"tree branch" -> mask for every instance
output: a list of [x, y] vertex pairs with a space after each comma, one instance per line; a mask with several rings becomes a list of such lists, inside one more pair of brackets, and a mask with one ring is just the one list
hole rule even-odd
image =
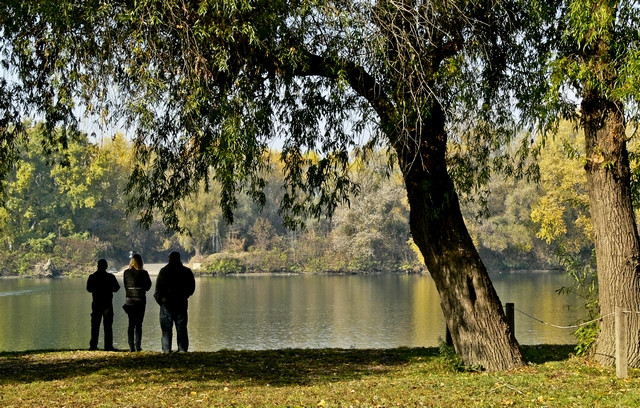
[[[351, 87], [357, 94], [366, 99], [379, 116], [383, 127], [391, 123], [393, 114], [395, 107], [388, 95], [384, 92], [380, 83], [361, 66], [343, 58], [337, 60], [330, 58], [317, 55], [311, 53], [307, 53], [307, 64], [298, 66], [292, 73], [296, 76], [318, 76], [330, 79], [338, 80], [341, 78], [345, 79]], [[392, 139], [391, 143], [396, 143]]]

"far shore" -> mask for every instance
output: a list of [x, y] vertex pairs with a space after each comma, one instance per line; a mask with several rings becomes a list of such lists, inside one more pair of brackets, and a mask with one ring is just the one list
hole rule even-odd
[[[382, 274], [406, 274], [409, 272], [389, 271], [362, 272], [346, 271], [322, 271], [310, 273], [308, 272], [283, 271], [257, 271], [235, 272], [219, 274], [209, 271], [204, 271], [200, 269], [200, 264], [184, 264], [188, 267], [191, 268], [196, 276], [223, 276], [232, 277], [255, 276], [286, 276], [309, 275], [341, 275]], [[489, 271], [489, 275], [512, 274], [557, 274], [564, 272], [559, 269], [532, 269], [530, 270], [522, 269], [512, 270], [495, 270]], [[16, 279], [20, 278], [49, 279], [89, 276], [90, 272], [85, 274], [74, 273], [54, 276], [28, 275], [0, 275], [0, 279]], [[144, 269], [147, 270], [150, 276], [157, 276], [160, 270], [167, 263], [150, 263], [144, 265]], [[118, 270], [113, 269], [107, 271], [121, 278], [127, 268], [126, 266]], [[416, 273], [428, 275], [427, 271]]]
[[[162, 267], [166, 266], [166, 263], [147, 263], [142, 267], [148, 272], [150, 276], [157, 276], [159, 272]], [[117, 276], [122, 276], [125, 270], [129, 268], [126, 266], [115, 272], [111, 270], [108, 272], [110, 272]]]

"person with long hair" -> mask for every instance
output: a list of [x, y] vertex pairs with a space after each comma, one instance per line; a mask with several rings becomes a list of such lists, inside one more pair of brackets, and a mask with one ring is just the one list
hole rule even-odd
[[142, 326], [146, 307], [146, 293], [151, 287], [152, 283], [148, 273], [143, 267], [143, 261], [141, 255], [135, 253], [131, 259], [128, 269], [124, 271], [124, 284], [126, 296], [126, 300], [123, 307], [129, 318], [128, 331], [128, 343], [131, 351], [141, 351]]

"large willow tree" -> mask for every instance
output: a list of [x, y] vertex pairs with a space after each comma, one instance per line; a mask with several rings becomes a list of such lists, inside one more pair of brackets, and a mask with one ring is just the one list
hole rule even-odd
[[[465, 363], [496, 371], [523, 365], [523, 357], [507, 325], [501, 304], [463, 222], [456, 185], [463, 191], [479, 187], [494, 167], [515, 172], [501, 150], [514, 132], [508, 128], [509, 98], [499, 90], [512, 38], [509, 32], [519, 24], [508, 10], [509, 1], [303, 0], [95, 0], [83, 1], [5, 1], [0, 9], [3, 35], [3, 64], [12, 74], [1, 88], [27, 112], [35, 110], [51, 125], [73, 125], [78, 100], [91, 116], [109, 123], [129, 123], [134, 131], [138, 162], [130, 181], [131, 204], [139, 210], [143, 221], [149, 221], [156, 210], [161, 210], [168, 225], [176, 225], [175, 207], [180, 198], [188, 196], [211, 172], [222, 187], [220, 206], [231, 219], [237, 194], [244, 191], [263, 203], [265, 149], [274, 138], [282, 139], [287, 190], [280, 207], [288, 223], [296, 225], [301, 215], [329, 214], [358, 187], [347, 176], [349, 153], [383, 145], [392, 150], [403, 175], [411, 211], [410, 229], [436, 285], [455, 347]], [[319, 161], [309, 161], [307, 151], [319, 152]], [[448, 144], [459, 147], [448, 153]]]

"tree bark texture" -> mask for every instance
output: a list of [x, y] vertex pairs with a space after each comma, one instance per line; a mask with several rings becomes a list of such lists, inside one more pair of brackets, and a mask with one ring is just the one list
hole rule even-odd
[[586, 96], [581, 105], [587, 157], [586, 171], [588, 183], [591, 217], [593, 226], [597, 263], [600, 311], [603, 318], [600, 323], [600, 328], [595, 347], [595, 359], [605, 365], [613, 365], [615, 361], [615, 336], [614, 313], [616, 305], [631, 313], [625, 313], [627, 321], [627, 349], [630, 367], [640, 367], [640, 315], [632, 312], [640, 311], [640, 244], [631, 197], [629, 160], [626, 148], [625, 122], [622, 105], [594, 96]]
[[516, 340], [511, 335], [501, 303], [465, 225], [460, 209], [457, 195], [446, 167], [446, 140], [444, 113], [436, 107], [430, 117], [428, 129], [423, 129], [416, 142], [407, 142], [395, 146], [404, 175], [410, 207], [410, 226], [413, 238], [423, 255], [428, 269], [436, 284], [447, 325], [450, 330], [455, 349], [465, 365], [478, 366], [490, 371], [498, 371], [511, 369], [524, 365], [524, 360]]

